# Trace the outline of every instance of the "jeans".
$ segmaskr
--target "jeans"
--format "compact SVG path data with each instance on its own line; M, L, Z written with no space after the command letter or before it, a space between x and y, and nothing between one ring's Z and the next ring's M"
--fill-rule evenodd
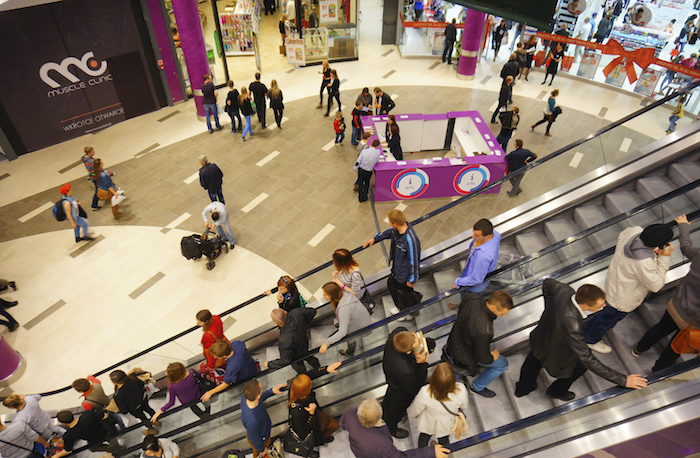
M497 359L490 364L483 364L479 363L479 365L487 368L471 383L475 391L480 391L490 384L490 383L504 372L505 372L509 365L507 359L501 355Z
M357 146L360 132L360 128L356 127L353 122L352 127L352 132L351 143L353 146Z
M382 401L383 417L382 417L391 433L395 433L398 428L398 424L406 413L407 409L413 401L413 397L407 396L402 393L394 391L391 387L389 387Z
M108 416L116 421L119 427L119 430L122 431L126 429L126 427L121 416L117 413L111 412L107 412Z
M595 344L601 340L606 332L611 329L622 319L628 314L626 312L622 312L614 308L607 304L603 309L587 318L584 322L584 330L586 337L587 344Z
M359 168L358 171L358 186L359 202L364 202L368 200L368 194L371 176L372 176L372 172Z
M225 203L221 187L220 189L219 189L215 191L211 190L207 190L209 197L212 202L214 202L218 201L224 204L226 204Z
M79 215L75 214L76 215L72 215L76 226L74 232L75 237L80 237L80 229L83 228L83 236L86 237L88 236L88 230L89 224L87 220Z
M229 115L231 119L232 128L232 132L237 132L237 130L241 130L243 129L242 122L239 111L238 110L234 113L229 112ZM237 119L238 121L238 128L236 128L236 124L235 120Z
M530 352L524 362L521 368L520 378L516 385L515 396L522 396L528 394L537 388L537 377L543 366L541 362ZM567 378L558 379L550 385L546 392L551 396L560 396L566 393L573 383L584 374L587 370L578 359L571 376Z
M338 143L342 143L345 137L345 133L343 132L336 132L335 141L336 145Z
M3 320L0 320L0 324L4 325L9 328L15 325L18 322L2 307L0 307L0 315L1 315L7 319L7 321Z
M244 118L245 116L246 125L243 131L242 137L245 138L247 132L253 135L252 129L251 126L251 115L245 115Z
M210 116L213 114L216 126L220 131L221 127L219 121L218 114L217 110L218 108L216 104L204 104L206 120L207 127L209 132L213 132L210 120Z
M281 125L283 114L283 109L279 108L273 108L274 115L276 123L279 126L277 127L281 127Z
M669 118L670 123L668 129L669 132L674 132L675 130L677 121L680 119L677 115L671 115Z
M217 234L224 240L227 240L231 245L235 244L235 238L231 229L228 217L227 215L225 218L221 219L215 223L216 225Z
M97 192L98 188L97 183L96 181L92 181L95 191L92 202L91 207L91 208L95 209L99 208L99 200L97 196Z
M679 329L675 322L667 310L660 321L646 332L640 341L636 344L636 351L641 353L646 351L659 341L664 337L672 333L671 341L662 352L651 371L657 371L673 365L680 355L674 352L671 347L671 343L679 331Z

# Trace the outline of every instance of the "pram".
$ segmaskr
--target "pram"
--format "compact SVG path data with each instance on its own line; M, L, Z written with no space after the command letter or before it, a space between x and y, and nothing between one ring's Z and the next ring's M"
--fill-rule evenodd
M227 242L223 240L213 232L208 230L203 234L207 235L206 239L202 241L202 236L198 234L194 234L182 238L181 243L181 251L183 256L187 259L199 259L204 255L208 260L206 265L208 270L212 270L215 266L215 259L220 255L222 251L228 253L229 249Z

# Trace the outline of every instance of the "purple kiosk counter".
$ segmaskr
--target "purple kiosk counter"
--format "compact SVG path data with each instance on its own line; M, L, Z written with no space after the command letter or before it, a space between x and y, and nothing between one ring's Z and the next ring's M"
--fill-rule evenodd
M370 145L375 138L383 142L384 150L373 176L376 201L386 201L461 196L477 191L493 181L503 177L506 169L505 154L483 118L476 110L441 114L420 114L394 115L401 132L401 143L405 159L411 152L449 150L447 157L441 157L396 161L386 148L384 135L388 116L368 116L362 118L363 130L375 133L369 140ZM498 193L501 186L497 186L486 193Z

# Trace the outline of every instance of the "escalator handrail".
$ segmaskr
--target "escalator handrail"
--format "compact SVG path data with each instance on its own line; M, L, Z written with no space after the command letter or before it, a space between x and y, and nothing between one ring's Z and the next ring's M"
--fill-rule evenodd
M520 175L553 159L588 141L601 135L663 104L700 86L700 81L690 84L667 96L646 106L627 116L606 126L587 136L559 149L543 158L539 159L512 173L501 178L470 194L464 196L410 222L411 225L417 225L466 201L484 193L516 176ZM177 334L108 367L92 374L97 377L118 368L157 349L199 329L199 326L193 326ZM231 314L266 297L266 294L260 294L218 315L223 317ZM331 266L333 261L328 261L296 277L294 281L299 281ZM71 387L68 386L39 394L44 397L68 391ZM367 249L360 246L350 251L353 255ZM271 291L277 292L276 285ZM370 283L375 283L381 279Z

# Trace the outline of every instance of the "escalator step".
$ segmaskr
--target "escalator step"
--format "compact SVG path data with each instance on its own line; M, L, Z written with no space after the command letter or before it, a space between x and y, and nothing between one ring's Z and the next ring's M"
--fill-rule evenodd
M668 178L663 176L649 176L651 177L640 178L635 185L635 189L642 199L647 202L653 199L664 195L671 192L676 189L676 185ZM688 213L696 207L684 196L679 196L665 203L660 206L656 206L650 210L654 213L659 220L666 222L670 221L678 215Z
M601 205L589 205L574 209L574 219L581 230L585 230L611 219L612 217L605 207ZM595 252L599 252L616 245L618 235L621 230L617 224L601 230L587 236L586 239L593 248Z
M515 242L518 250L523 257L547 247L551 244L543 232L526 232L515 235ZM562 263L556 253L551 253L532 261L532 270L539 275L545 275L562 267Z
M551 244L556 243L569 237L581 231L573 219L555 219L544 223L545 233ZM583 239L558 249L556 253L565 265L574 261L582 259L593 254L593 249L587 240Z
M683 161L677 163L671 164L668 169L667 175L676 186L680 187L700 179L700 162L696 161ZM700 205L700 189L696 188L685 195L697 205Z
M605 199L605 207L613 217L622 213L642 205L643 201L638 194L632 191L620 191L606 194ZM644 212L640 214L620 222L620 227L625 228L636 226L644 227L657 221L655 217L648 212Z

